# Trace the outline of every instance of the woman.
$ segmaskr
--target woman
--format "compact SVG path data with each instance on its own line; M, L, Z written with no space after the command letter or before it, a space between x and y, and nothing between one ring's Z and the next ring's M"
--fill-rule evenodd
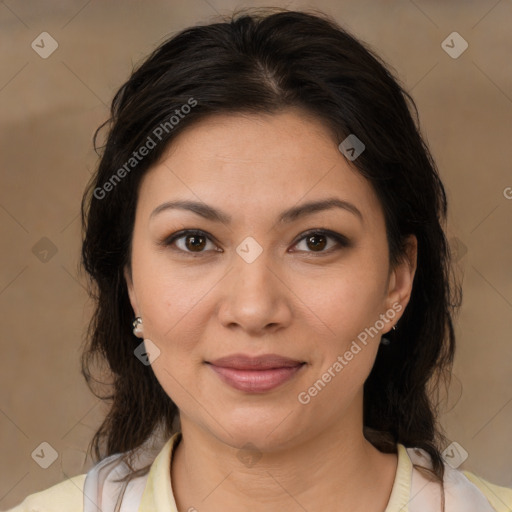
M105 357L113 375L112 407L92 442L97 463L90 471L28 498L14 510L229 511L236 510L408 512L511 511L512 491L446 465L440 453L447 445L438 428L434 390L453 362L455 340L452 321L461 293L450 280L449 252L442 225L446 218L446 196L434 163L409 110L415 104L377 56L327 17L299 12L280 12L235 16L231 21L186 29L163 44L137 69L114 97L109 130L99 167L83 200L83 263L96 288L97 304L88 348L83 357L83 374L92 387L91 363Z

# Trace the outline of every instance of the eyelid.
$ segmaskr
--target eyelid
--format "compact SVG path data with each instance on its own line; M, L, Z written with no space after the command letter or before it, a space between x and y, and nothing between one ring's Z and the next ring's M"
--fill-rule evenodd
M209 233L203 230L197 229L184 229L173 233L157 243L165 248L166 248L174 244L175 241L188 235L204 236L208 240L217 245L219 245L215 237ZM195 253L192 251L185 251L181 249L178 248L174 249L180 252L191 255L199 255L205 253L209 251L203 251ZM222 250L215 252L223 252Z
M330 249L323 251L296 251L311 254L328 254L343 247L351 247L351 242L347 237L339 233L323 228L313 228L299 234L292 244L292 248L309 236L314 235L322 235L332 239L337 243L337 247L331 247ZM174 233L160 241L158 244L164 247L170 247L175 241L188 235L192 235L203 236L217 245L219 245L216 239L209 233L203 230L197 229L184 229ZM186 251L175 247L175 250L188 255L197 256L207 253L211 251L198 251L200 252ZM215 250L215 252L224 252L221 248L220 250Z
M301 233L293 243L293 247L309 236L314 235L321 235L335 240L338 246L337 248L343 247L347 247L351 246L350 240L345 236L341 234L327 229L321 228L314 228ZM301 251L313 254L327 254L331 252L333 248L324 251L317 252L313 251ZM336 246L334 248L336 251Z

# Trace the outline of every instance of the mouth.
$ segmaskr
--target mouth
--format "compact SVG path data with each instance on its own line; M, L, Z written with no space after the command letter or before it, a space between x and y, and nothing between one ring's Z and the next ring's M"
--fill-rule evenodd
M307 363L282 357L279 356L272 355L256 358L252 358L245 356L233 356L216 360L212 362L204 361L224 383L237 390L252 393L263 393L275 389L293 378Z

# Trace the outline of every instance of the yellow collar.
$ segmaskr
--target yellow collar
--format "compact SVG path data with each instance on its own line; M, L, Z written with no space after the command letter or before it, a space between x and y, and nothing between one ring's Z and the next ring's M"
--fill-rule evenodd
M181 432L177 432L167 441L155 459L151 467L138 512L178 512L177 507L172 491L170 476L171 457L181 438ZM398 444L398 463L396 475L389 502L384 512L407 512L407 504L410 498L412 464L406 449L402 444Z

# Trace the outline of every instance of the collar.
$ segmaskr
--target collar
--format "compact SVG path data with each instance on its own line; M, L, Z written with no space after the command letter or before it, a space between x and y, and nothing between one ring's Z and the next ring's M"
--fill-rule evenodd
M408 512L408 504L410 500L410 496L412 475L412 471L413 467L406 448L403 444L397 443L398 459L397 469L395 479L388 504L384 512Z
M173 495L170 474L171 459L174 451L181 439L181 432L177 432L167 441L155 459L149 471L147 482L140 504L138 512L179 512ZM410 499L412 464L405 446L397 443L398 457L397 471L389 502L384 512L408 512L408 503Z
M182 432L176 432L164 445L152 464L149 472L146 486L141 501L138 512L178 512L177 506L173 495L170 474L171 461L173 453L175 449L181 440Z

